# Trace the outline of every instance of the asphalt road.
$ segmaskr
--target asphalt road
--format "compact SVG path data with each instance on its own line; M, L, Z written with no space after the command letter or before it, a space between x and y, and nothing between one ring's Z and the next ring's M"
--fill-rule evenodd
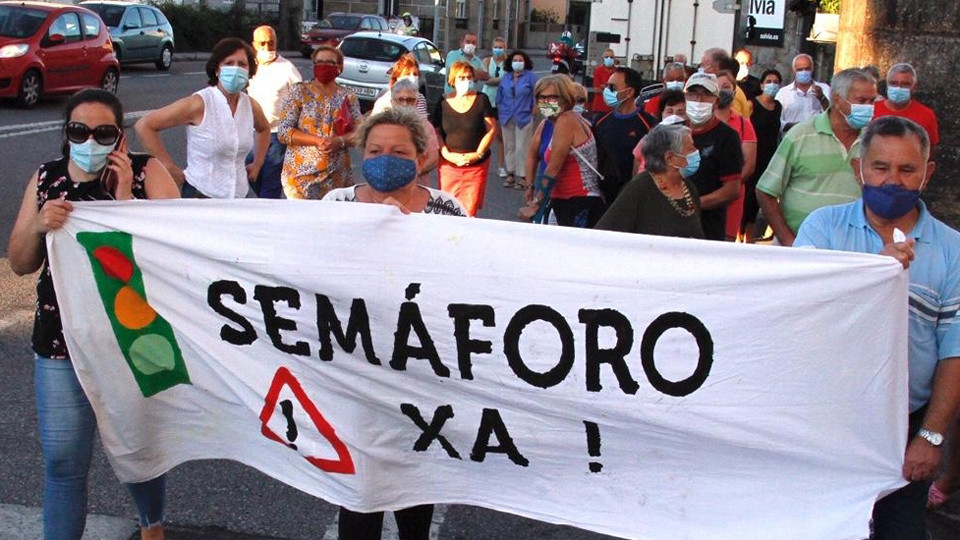
M61 114L66 98L54 98L29 111L15 108L9 103L0 104L0 374L0 403L4 403L4 414L0 415L0 504L40 508L42 492L42 461L37 429L32 377L32 358L29 346L34 300L34 276L14 277L5 258L8 240L27 181L39 163L59 157ZM336 508L322 500L309 496L238 463L223 461L199 461L177 467L168 477L167 523L173 538L251 538L336 539ZM475 507L452 505L438 507L432 538L445 539L514 538L597 539L610 538L567 527L556 526ZM139 116L198 90L206 84L203 61L176 60L170 72L160 74L150 66L125 67L119 93L130 126ZM118 483L98 443L89 480L89 513L134 519L135 510L125 489ZM479 216L485 218L513 219L521 202L521 191L502 188L494 168L487 191L487 204ZM164 140L174 159L185 162L185 131L181 128L163 133ZM289 55L306 76L310 61ZM388 526L383 538L395 538L395 528ZM132 149L140 149L134 133L130 130Z

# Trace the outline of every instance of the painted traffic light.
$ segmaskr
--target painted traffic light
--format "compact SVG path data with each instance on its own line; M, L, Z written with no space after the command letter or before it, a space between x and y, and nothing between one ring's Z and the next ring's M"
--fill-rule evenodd
M98 233L82 232L77 234L77 240L86 250L90 258L96 283L106 312L109 318L120 349L144 397L149 397L178 384L191 384L182 354L170 324L154 310L148 302L140 269L137 265L133 254L131 235L121 232L110 232Z

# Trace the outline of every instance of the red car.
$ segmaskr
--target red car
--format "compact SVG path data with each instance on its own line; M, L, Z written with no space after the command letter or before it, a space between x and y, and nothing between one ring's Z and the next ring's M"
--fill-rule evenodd
M0 5L0 98L16 98L20 104L28 108L35 106L43 95L74 92L82 88L101 87L115 94L119 81L119 65L106 27L98 15L87 9L77 6L37 2L3 1Z
M325 20L320 21L317 25L301 36L301 53L304 58L310 58L314 49L321 45L328 45L336 48L344 37L363 31L371 31L392 34L393 32L385 18L379 16L356 13L338 13L331 13Z

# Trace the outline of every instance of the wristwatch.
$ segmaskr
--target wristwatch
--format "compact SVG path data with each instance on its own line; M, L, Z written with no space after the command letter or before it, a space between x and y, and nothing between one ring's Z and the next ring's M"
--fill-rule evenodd
M943 444L944 437L941 433L935 432L922 428L918 431L917 435L925 440L935 447L939 447Z

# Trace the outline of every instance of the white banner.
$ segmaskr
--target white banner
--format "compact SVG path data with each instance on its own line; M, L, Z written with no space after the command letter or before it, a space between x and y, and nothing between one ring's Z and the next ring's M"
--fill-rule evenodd
M748 44L782 47L784 38L784 21L786 9L786 0L745 0L748 6L747 35Z
M652 539L832 539L865 537L874 499L898 486L907 431L906 274L892 259L869 255L749 246L426 215L403 215L387 206L306 201L243 200L77 203L64 230L48 235L48 248L72 360L95 410L105 447L121 481L144 481L190 459L223 458L241 461L306 492L359 511L390 510L428 502L471 504L624 537Z

